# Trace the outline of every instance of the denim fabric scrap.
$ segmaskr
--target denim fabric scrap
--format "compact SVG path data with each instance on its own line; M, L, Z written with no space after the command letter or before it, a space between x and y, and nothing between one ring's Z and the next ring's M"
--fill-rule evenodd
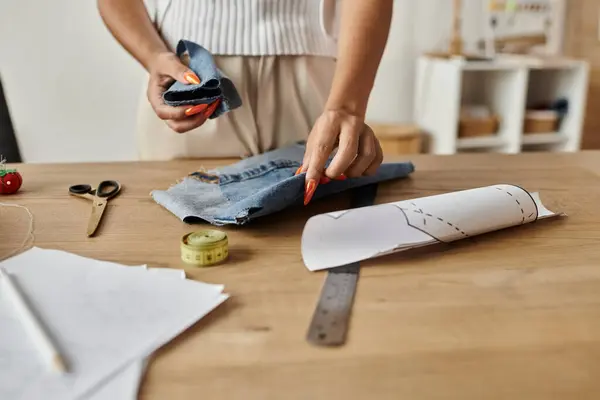
M302 161L305 149L304 141L289 146L244 159L234 164L210 171L202 171L194 172L184 178L177 184L166 190L156 190L151 193L154 200L186 223L205 221L217 226L230 224L243 225L257 218L275 213L289 207L303 204L305 178L305 174L294 176ZM341 181L333 180L329 183L318 186L313 198L317 199L354 188L384 181L406 177L414 171L414 165L410 162L381 164L375 176L352 178Z
M220 99L222 100L210 118L213 119L242 105L242 101L233 83L216 65L210 52L201 46L193 42L185 40L180 40L176 49L177 56L182 59L184 54L189 61L187 66L200 78L201 84L185 84L178 81L174 82L163 94L164 103L170 106L208 104Z

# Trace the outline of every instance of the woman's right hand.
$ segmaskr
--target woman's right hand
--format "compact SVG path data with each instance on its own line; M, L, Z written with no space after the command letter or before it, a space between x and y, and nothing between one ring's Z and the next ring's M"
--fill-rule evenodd
M156 55L150 64L149 71L150 75L147 92L147 97L157 116L161 119L174 131L178 133L185 133L202 125L212 114L218 105L218 100L210 104L202 104L194 106L189 105L173 107L165 104L162 97L164 92L176 81L186 84L199 84L200 80L195 73L185 66L175 54L170 52L164 52Z

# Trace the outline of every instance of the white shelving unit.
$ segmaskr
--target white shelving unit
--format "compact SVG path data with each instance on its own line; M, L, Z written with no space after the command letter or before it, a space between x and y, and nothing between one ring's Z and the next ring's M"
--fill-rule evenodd
M414 120L429 136L430 152L434 154L453 154L459 152L483 151L507 153L515 153L531 150L560 151L579 151L586 103L589 67L585 61L573 60L543 61L529 56L500 56L492 61L466 61L461 58L447 59L422 56L418 59L414 105ZM499 116L500 124L497 133L492 136L458 138L460 107L467 104L484 104ZM568 103L568 112L560 124L558 131L535 134L524 134L523 129L526 109L542 102L550 102L564 98Z

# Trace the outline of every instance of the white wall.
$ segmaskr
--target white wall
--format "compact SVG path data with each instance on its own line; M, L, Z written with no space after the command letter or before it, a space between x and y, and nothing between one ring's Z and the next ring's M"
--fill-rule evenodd
M58 162L124 160L136 157L134 131L136 107L144 72L114 41L101 22L94 0L0 0L0 71L23 158L28 162Z
M416 58L425 51L444 50L448 48L451 31L453 2L449 0L396 0L391 31L369 104L368 119L379 123L412 122L413 79L416 67ZM486 0L463 0L462 29L466 49L473 49L483 33L482 10Z
M0 5L0 76L3 81L22 154L26 162L60 162L130 160L136 157L134 130L136 107L145 79L142 69L113 39L102 24L94 0L1 0ZM415 58L420 52L446 46L450 30L452 1L446 0L396 0L392 31L371 99L368 115L369 121L386 122L411 122L414 63ZM465 0L463 30L467 39L478 37L481 30L480 14L483 0Z

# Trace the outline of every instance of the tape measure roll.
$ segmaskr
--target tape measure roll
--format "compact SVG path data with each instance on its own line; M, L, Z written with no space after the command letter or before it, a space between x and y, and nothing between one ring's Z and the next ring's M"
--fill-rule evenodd
M228 238L225 232L217 230L205 230L189 233L183 236L181 240L181 258L185 263L201 266L210 266L224 261L228 256Z

